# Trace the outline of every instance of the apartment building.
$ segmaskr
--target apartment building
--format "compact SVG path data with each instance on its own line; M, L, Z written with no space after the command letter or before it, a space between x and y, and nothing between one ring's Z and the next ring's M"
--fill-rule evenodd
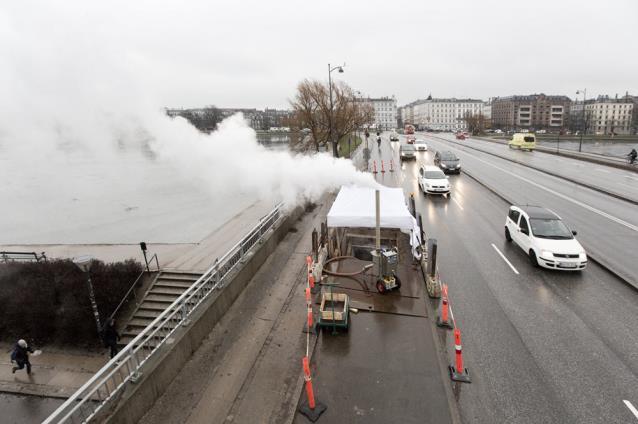
M606 135L624 135L632 133L632 128L633 116L635 104L631 99L623 98L625 99L610 98L607 96L600 96L595 100L586 102L585 107L585 113L588 131L595 134Z
M379 129L386 130L397 128L398 118L398 112L396 99L393 95L392 97L366 98L361 99L362 102L369 104L373 107L375 118L374 126Z
M413 119L414 123L418 128L442 131L454 131L468 129L464 118L468 115L476 115L483 114L484 101L475 99L467 99L445 98L439 99L430 97L422 101L418 101L413 104Z
M571 101L568 97L559 95L532 94L534 95L518 95L506 97L499 97L492 99L491 112L491 122L493 128L515 129L519 128L542 129L560 129L568 126Z

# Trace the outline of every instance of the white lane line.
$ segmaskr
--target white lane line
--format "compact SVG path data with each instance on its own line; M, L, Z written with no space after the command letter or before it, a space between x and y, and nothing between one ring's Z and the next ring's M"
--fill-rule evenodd
M638 410L633 406L631 402L627 400L623 400L623 401L629 410L633 413L636 418L638 418Z
M630 179L637 180L638 182L638 178L637 178L633 176L627 175L625 177Z
M546 187L527 178L522 177L514 173L474 156L473 158L497 169L505 173L525 182L575 204L617 223L626 227L634 231L638 232L638 226L634 225L614 216L589 205L572 198L547 187Z
M594 169L600 172L607 173L611 173L609 172L611 171L600 168L596 168Z
M518 275L519 273L517 270L504 255L493 243L491 245L501 257L509 266L513 271L514 273Z
M463 206L453 197L452 196L452 200L459 206L461 210L464 210Z

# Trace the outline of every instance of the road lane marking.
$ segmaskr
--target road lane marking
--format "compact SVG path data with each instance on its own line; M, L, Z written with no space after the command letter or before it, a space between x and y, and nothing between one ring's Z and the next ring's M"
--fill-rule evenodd
M609 173L611 172L608 170L607 170L600 168L596 168L594 169L600 172Z
M633 413L636 418L638 418L638 410L633 406L631 402L627 400L623 400L623 401L629 410Z
M461 210L464 210L463 206L453 197L452 196L452 200L459 206Z
M638 232L638 226L632 224L614 216L589 205L537 183L504 169L489 162L474 156L473 158L488 165L500 170L505 173L525 182L575 204L606 218L626 227L634 231ZM538 171L536 172L543 173Z
M497 247L492 243L491 245L501 257L509 266L513 271L515 274L519 275L519 273L517 270L511 263Z

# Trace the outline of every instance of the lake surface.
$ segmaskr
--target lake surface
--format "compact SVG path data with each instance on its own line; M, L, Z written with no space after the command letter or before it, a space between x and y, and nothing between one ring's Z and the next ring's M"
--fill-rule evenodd
M137 243L143 240L152 243L185 243L198 242L240 211L254 203L257 199L242 192L212 193L205 182L189 179L169 163L158 161L150 151L142 149L122 149L116 153L115 159L103 160L98 156L80 151L71 151L56 155L44 164L33 164L23 158L18 160L6 151L0 150L0 204L3 208L0 223L0 244L114 244ZM287 150L287 143L270 140L266 147L278 150Z

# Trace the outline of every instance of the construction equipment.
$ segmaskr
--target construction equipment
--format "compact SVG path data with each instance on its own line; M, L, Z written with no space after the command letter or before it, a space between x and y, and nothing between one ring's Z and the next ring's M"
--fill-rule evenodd
M398 252L396 248L391 249L384 249L374 250L371 252L377 271L377 280L376 287L379 293L384 293L391 290L401 288L401 282L399 278L396 274L396 270L399 258Z

